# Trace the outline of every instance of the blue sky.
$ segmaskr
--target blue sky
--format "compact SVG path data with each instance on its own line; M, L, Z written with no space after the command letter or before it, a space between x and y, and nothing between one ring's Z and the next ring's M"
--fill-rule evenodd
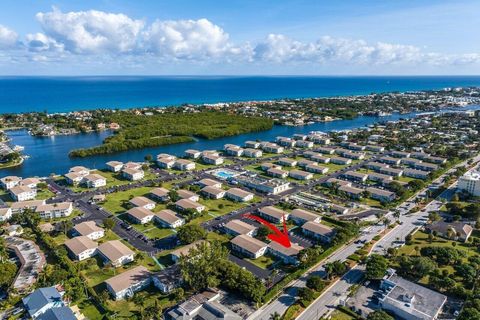
M428 1L424 0L340 1L272 0L186 1L63 0L52 1L2 0L0 4L0 75L52 74L57 75L123 74L191 74L200 75L223 74L241 75L245 74L348 75L413 74L480 74L479 1Z

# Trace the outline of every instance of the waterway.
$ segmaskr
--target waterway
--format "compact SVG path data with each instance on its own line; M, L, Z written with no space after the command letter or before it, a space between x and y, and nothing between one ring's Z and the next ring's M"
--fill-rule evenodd
M100 155L84 158L69 158L68 154L71 149L89 147L101 144L110 133L106 131L99 133L91 133L72 135L48 137L34 137L28 134L27 130L16 130L7 132L13 144L25 147L23 153L29 156L21 166L0 170L0 177L15 175L23 177L39 176L41 177L50 175L51 173L64 174L73 166L80 165L90 168L100 169L105 167L105 163L111 160L115 160L124 162L131 161L142 161L147 153L155 156L159 153L167 153L181 156L188 149L208 150L215 149L222 149L224 144L229 143L241 145L248 140L273 140L278 136L290 136L296 133L306 134L312 131L319 131L328 132L334 130L346 130L359 128L383 121L394 121L402 118L406 119L413 118L417 113L395 114L383 117L361 116L351 120L340 120L329 122L323 122L302 126L275 126L270 130L210 140L200 139L193 142L127 151L114 154ZM457 110L479 110L480 106L469 106Z

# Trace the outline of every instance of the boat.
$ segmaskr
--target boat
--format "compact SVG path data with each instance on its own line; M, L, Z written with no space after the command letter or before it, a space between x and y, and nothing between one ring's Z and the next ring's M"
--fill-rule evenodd
M24 150L24 146L16 145L13 147L13 150L19 152L17 151L22 151Z

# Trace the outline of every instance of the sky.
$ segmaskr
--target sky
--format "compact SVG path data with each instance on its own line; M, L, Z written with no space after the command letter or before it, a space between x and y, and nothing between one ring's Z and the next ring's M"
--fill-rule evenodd
M0 5L0 75L476 75L480 74L480 0L361 0L326 1L322 0L232 0L224 1L202 0L134 0L1 0Z

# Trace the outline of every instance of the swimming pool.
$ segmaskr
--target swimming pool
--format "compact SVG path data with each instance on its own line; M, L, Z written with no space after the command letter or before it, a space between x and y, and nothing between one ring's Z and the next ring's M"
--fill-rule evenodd
M227 180L231 178L235 177L242 174L242 172L236 171L229 169L216 169L210 172L210 173L218 178L223 180Z

